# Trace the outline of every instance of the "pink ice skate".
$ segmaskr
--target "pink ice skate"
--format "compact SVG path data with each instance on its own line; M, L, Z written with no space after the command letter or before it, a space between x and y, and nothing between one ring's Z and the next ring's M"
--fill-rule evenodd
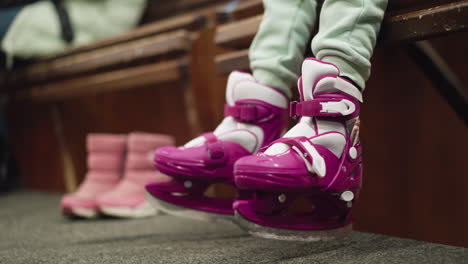
M361 93L354 85L340 77L338 68L334 65L308 58L302 65L302 76L299 82L300 102L293 102L290 106L290 115L301 117L298 123L281 138L273 142L260 153L240 159L235 165L235 182L240 191L239 199L234 203L237 223L251 234L267 238L310 241L331 239L346 235L352 228L351 210L358 196L361 185L362 164L361 153L361 145L358 138Z
M147 185L147 189L156 207L170 214L199 219L205 219L232 218L233 213L232 204L234 199L211 197L207 190L210 186L217 184L225 184L234 186L233 169L234 164L239 158L250 155L279 137L287 122L287 97L279 91L256 82L254 78L249 74L238 72L232 72L229 77L226 94L225 118L214 132L201 135L181 147L167 147L158 149L155 158L155 165L160 171L173 177L173 181L166 183L159 183Z
M88 166L88 172L83 182L75 193L69 194L64 196L61 201L61 209L65 215L87 218L97 217L98 211L96 200L98 196L114 188L121 178L122 174L125 155L126 143L127 136L123 135L97 134L90 134L87 136Z
M153 165L153 158L155 150L159 147L164 146L169 146L174 144L174 138L165 135L136 132L128 134L127 155L125 165L124 177L115 188L108 192L101 195L97 200L97 205L101 213L114 217L129 218L138 218L151 216L156 214L156 210L150 205L146 197L145 185L151 182L168 182L170 178L158 171L155 171Z

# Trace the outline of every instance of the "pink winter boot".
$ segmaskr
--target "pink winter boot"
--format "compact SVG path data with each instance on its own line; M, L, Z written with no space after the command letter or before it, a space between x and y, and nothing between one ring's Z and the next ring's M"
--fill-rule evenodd
M123 180L111 191L104 194L99 197L97 203L100 211L104 214L116 217L133 218L146 217L156 214L156 210L148 203L144 186L148 183L153 182L166 182L170 180L169 177L154 169L153 162L154 153L157 148L163 146L174 145L174 138L166 135L135 132L129 135L127 149L128 151Z
M98 212L96 202L97 196L114 188L120 179L123 171L124 159L127 137L124 135L98 134L90 134L87 136L88 166L88 172L84 180L76 192L64 196L61 201L60 205L64 214L71 216L76 216L86 218L91 218L96 217Z

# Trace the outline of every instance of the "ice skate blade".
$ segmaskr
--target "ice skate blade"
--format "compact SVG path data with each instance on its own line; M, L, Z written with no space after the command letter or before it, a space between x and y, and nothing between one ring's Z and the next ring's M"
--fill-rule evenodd
M330 230L311 231L293 230L275 228L263 226L254 223L247 220L239 213L235 210L235 222L238 226L252 235L258 237L269 239L289 241L301 241L306 242L327 241L336 239L344 237L348 235L352 230L352 224L341 228Z
M166 214L175 216L180 217L202 221L213 222L225 222L234 223L234 216L232 215L219 214L201 211L183 207L166 202L162 200L158 199L147 192L147 198L151 205L155 207L159 211Z

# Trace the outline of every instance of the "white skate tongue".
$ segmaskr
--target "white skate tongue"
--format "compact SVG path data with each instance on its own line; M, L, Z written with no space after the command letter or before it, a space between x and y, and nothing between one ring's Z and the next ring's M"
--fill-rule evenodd
M256 82L253 76L247 73L245 73L234 71L229 75L227 83L226 94L225 99L226 97L226 103L232 106L235 104L235 95L234 97L235 88L239 83L244 82ZM214 134L218 136L234 129L236 129L237 123L232 117L225 117L219 126L215 129ZM191 140L184 145L185 148L195 147L203 145L206 139L202 135Z
M310 117L303 117L300 122L299 122L285 134L284 133L283 138L291 138L296 137L303 136L307 135L309 137L315 135L315 130L312 122L312 118ZM290 145L283 143L276 143L269 147L264 153L268 155L276 155L284 152L290 149Z
M283 94L277 90L262 84L256 82L253 76L247 73L239 72L235 71L230 74L228 80L226 94L226 100L227 104L233 106L237 100L258 100L263 101L278 107L287 109L288 105L288 98Z
M310 59L303 62L302 69L302 83L298 83L299 92L304 100L312 100L317 93L332 92L340 91L348 94L356 98L357 100L362 101L362 97L360 91L350 83L339 77L339 71L337 67L331 64ZM309 138L314 136L318 133L321 134L328 131L336 131L344 133L344 129L342 125L338 123L329 121L318 121L314 123L314 118L310 117L302 117L298 123L282 137L288 138L305 136ZM312 143L324 146L332 152L338 157L340 157L346 142L344 136L338 133L333 133L321 136L312 139ZM317 173L321 177L324 172L324 162L322 156L314 157L314 164L309 164L305 159L305 164L309 171ZM275 143L265 151L265 155L277 155L285 152L292 148L290 145L283 143ZM306 144L311 155L317 154L315 149L311 144ZM302 153L297 154L302 157Z
M253 76L247 73L240 72L236 71L234 71L229 75L227 83L226 94L226 103L232 106L234 105L237 98L235 96L238 85L244 82L246 83L250 83L255 82L255 80Z
M336 78L323 78L323 76L338 76L339 73L338 68L333 65L320 62L312 59L308 59L303 62L302 67L302 76L297 85L300 93L304 100L309 100L313 99L314 85L316 85L315 90L333 89ZM302 117L299 122L284 135L285 138L304 136L311 137L316 135L315 128L312 117ZM268 155L276 155L284 152L290 149L289 145L282 143L277 143L268 148L264 153ZM322 80L318 83L316 82Z
M259 148L259 142L262 142L263 138L263 134L261 129L256 126L243 124L235 121L233 117L226 117L213 133L220 140L230 141L239 144L247 150L252 153L256 152ZM199 136L186 143L183 147L185 148L196 147L200 146L204 144L206 140L204 136Z

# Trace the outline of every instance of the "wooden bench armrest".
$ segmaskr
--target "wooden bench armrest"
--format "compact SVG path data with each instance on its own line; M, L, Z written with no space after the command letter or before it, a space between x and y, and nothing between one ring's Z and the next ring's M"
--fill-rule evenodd
M381 42L396 42L411 41L431 38L451 33L464 31L468 31L468 0L454 2L447 4L405 13L397 14L388 14L384 20L381 38ZM238 49L248 47L255 35L261 22L262 14L254 17L226 24L218 27L215 39L216 44L228 48Z
M42 60L51 60L76 54L102 48L109 46L137 40L143 38L150 37L159 34L182 29L189 31L193 31L201 29L206 25L207 21L206 15L200 14L186 14L142 25L128 32L115 37L104 39L82 46L65 50L64 52L44 59Z
M249 64L248 49L236 51L223 54L216 56L215 61L216 68L218 73L223 74L228 74L235 70L240 70L245 71L249 70Z
M218 23L223 23L236 21L250 17L262 14L264 10L263 5L263 0L245 0L237 3L232 2L219 9L216 13Z
M226 24L221 26L217 28L215 39L215 43L220 46L237 49L245 48L249 46L255 35L258 30L263 15L259 15L250 18L231 23Z
M451 33L464 31L468 31L468 0L463 0L429 8L395 15L389 15L384 19L381 39L385 42L399 42L420 40L427 39Z
M184 30L167 33L127 42L103 48L68 56L42 62L38 62L12 72L9 78L11 83L18 84L28 84L74 76L87 73L100 71L112 68L124 67L131 63L133 64L143 60L148 61L164 55L186 52L191 48L191 38L190 33Z
M198 10L215 5L222 3L227 2L227 0L167 0L159 1L149 0L143 18L145 22L158 20L165 17L178 16L179 14L189 12L193 10Z
M14 100L28 100L40 102L57 101L69 98L120 90L137 88L149 85L156 85L162 83L179 81L186 77L186 73L187 61L183 59L145 65L119 70L96 74L89 75L41 85L34 86L16 93Z

